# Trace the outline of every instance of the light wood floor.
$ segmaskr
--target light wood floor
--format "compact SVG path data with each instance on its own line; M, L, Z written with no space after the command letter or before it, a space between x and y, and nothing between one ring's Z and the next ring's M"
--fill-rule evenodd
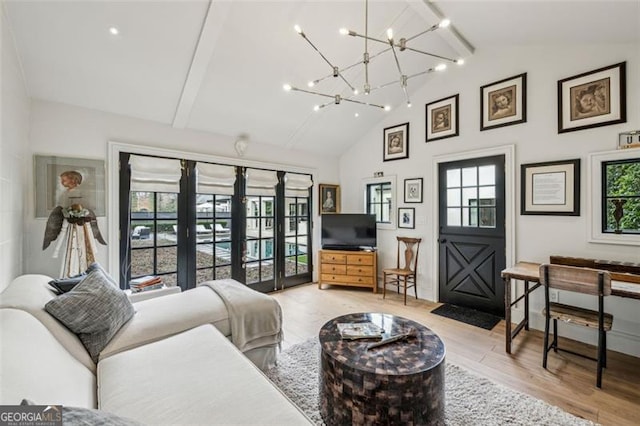
M515 390L531 395L583 418L606 425L640 425L640 359L612 351L608 352L608 364L603 374L602 390L595 387L596 366L594 361L561 352L556 353L550 352L547 371L542 368L542 332L531 330L521 332L514 342L513 354L507 355L504 349L504 321L500 322L493 330L489 331L431 314L431 310L440 304L408 298L407 306L403 305L401 297L393 293L383 300L381 293L375 294L368 290L325 285L320 291L315 284L306 284L272 294L282 306L284 319L285 348L317 336L319 329L330 319L347 313L364 312L382 312L400 316L416 321L428 327L438 334L445 344L447 361ZM560 339L560 346L595 352L594 348L580 343Z

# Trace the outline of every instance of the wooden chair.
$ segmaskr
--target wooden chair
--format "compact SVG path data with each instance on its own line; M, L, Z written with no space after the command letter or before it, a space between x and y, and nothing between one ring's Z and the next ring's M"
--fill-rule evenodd
M415 296L417 300L416 273L419 250L420 238L396 237L398 242L397 251L397 257L396 268L391 268L383 269L383 298L385 298L387 284L395 285L398 293L401 284L403 285L404 293L404 303L406 306L407 292L407 288L414 287ZM401 266L401 259L404 259L404 266ZM401 248L403 255L401 258Z
M543 368L547 369L547 359L549 350L553 348L555 353L560 350L597 361L597 375L596 386L601 389L602 375L602 370L606 365L606 332L612 329L613 315L604 313L604 297L611 294L611 277L608 271L579 267L550 264L542 264L540 268L540 282L545 288L545 307L542 313L545 318ZM595 358L558 347L557 320L572 324L597 329L598 333L597 357ZM598 300L598 307L597 311L556 303L550 303L549 291L551 288L584 294L596 296ZM553 341L549 345L549 327L551 318L553 322Z

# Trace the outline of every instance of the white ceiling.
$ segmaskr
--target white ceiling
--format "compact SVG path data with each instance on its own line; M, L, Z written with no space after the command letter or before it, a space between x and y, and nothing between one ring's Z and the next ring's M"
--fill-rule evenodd
M342 68L363 59L364 39L340 35L337 29L345 27L364 34L364 0L284 1L106 1L3 0L32 97L156 121L170 125L231 136L248 134L249 140L337 156L388 114L380 109L343 102L314 112L313 105L328 102L319 96L282 90L284 82L307 90L306 81L328 75L332 70L292 27L299 23L306 35L332 63ZM386 28L393 27L396 38L412 36L438 22L439 15L451 18L454 27L425 34L410 42L409 46L451 58L472 57L472 51L504 45L563 43L619 43L640 41L640 1L481 1L371 0L369 6L369 35L384 39ZM399 79L391 51L372 60L369 71L371 85L376 86ZM354 98L405 109L405 98L398 84ZM442 61L407 51L398 53L404 74L410 75L433 67ZM338 79L329 78L312 90L349 96L346 85ZM365 69L359 65L344 74L350 83L362 91ZM430 80L429 74L409 80L409 96ZM372 55L386 47L371 41L368 48ZM111 25L121 29L118 36L109 35Z

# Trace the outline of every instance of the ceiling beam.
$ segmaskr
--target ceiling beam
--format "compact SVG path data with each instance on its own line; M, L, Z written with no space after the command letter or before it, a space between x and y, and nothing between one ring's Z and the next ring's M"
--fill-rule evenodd
M438 33L461 57L465 58L473 55L475 51L475 47L456 29L454 22L446 28L438 30ZM413 8L415 12L428 22L438 22L445 18L449 18L434 4L432 0L423 0L421 1L408 1L408 4Z
M193 107L203 81L218 40L224 28L223 22L225 21L230 9L231 2L210 0L207 12L202 27L199 39L194 52L189 70L184 83L180 99L178 103L172 124L174 128L185 128L187 124Z

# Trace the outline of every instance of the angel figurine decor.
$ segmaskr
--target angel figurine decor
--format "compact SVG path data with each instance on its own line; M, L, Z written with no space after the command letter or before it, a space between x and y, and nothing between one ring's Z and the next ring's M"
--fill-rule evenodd
M56 198L57 204L50 213L47 221L43 243L43 250L47 249L53 241L56 241L53 257L58 258L62 250L62 262L60 270L60 278L65 278L80 274L86 270L90 264L96 261L96 240L103 245L107 245L99 230L95 212L89 207L81 203L88 202L90 197L86 197L81 187L83 180L83 174L77 170L66 170L59 174L61 189Z

